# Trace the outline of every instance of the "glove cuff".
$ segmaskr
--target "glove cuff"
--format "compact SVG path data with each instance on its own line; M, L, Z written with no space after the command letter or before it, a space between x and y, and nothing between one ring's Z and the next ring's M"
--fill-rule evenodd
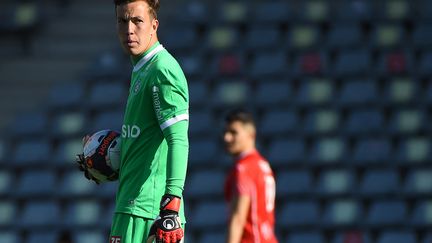
M160 209L161 213L164 212L171 212L178 213L180 208L181 200L181 198L173 195L167 194L166 194L161 198Z

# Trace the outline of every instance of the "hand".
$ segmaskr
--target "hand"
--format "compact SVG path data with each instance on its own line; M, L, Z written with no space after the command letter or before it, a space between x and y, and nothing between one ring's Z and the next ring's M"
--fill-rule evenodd
M181 227L180 219L178 213L180 206L181 199L179 197L171 195L164 195L161 201L160 214L155 220L150 230L147 242L152 242L154 239L156 243L176 243L180 242L184 235L183 230Z
M76 155L76 162L78 165L79 170L84 172L85 177L89 180L93 180L96 184L100 184L100 182L88 172L88 168L83 153ZM91 136L87 135L85 136L82 138L83 148Z

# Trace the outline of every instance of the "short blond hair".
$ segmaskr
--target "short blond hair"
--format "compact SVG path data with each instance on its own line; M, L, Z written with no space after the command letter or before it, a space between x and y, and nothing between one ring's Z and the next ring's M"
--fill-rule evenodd
M150 9L149 8L150 13L153 17L153 18L157 19L157 13L159 10L160 4L159 0L114 0L115 7L116 6L120 6L118 5L126 4L131 2L144 1L149 5Z

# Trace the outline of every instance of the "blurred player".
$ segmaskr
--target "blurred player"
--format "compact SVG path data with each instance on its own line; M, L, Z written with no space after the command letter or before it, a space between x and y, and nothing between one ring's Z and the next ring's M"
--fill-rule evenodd
M229 113L226 117L225 122L224 141L227 152L234 157L235 164L226 179L225 188L225 196L230 208L230 212L228 228L227 243L274 243L278 242L275 236L274 229L275 182L272 170L269 164L258 152L255 145L256 133L256 129L252 115L246 111L240 110L236 110Z
M188 155L188 98L187 81L178 63L158 41L157 33L158 25L157 12L159 8L159 0L114 0L117 22L117 31L123 49L130 55L133 66L129 94L126 107L122 129L121 163L119 171L119 184L116 199L116 206L111 229L110 243L129 243L146 242L149 236L151 241L155 237L157 242L179 242L183 237L183 229L185 221L183 206L182 195L185 180Z

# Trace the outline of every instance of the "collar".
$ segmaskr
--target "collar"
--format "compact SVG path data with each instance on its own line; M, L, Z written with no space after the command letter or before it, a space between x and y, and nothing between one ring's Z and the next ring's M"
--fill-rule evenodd
M145 52L136 64L135 64L133 68L133 72L135 72L139 70L142 67L154 56L159 52L166 49L158 42L156 42L150 49Z

